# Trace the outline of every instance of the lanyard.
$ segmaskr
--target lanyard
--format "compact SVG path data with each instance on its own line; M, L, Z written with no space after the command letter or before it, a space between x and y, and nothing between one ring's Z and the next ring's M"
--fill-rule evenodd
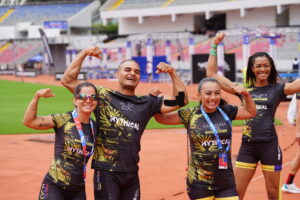
M216 138L217 144L219 149L221 150L223 149L222 146L221 141L219 137L218 132L216 128L205 111L204 110L202 104L201 107L201 111L204 117L208 123ZM220 112L223 117L227 122L230 126L230 127L232 130L232 126L231 121L227 115L225 114L221 108L217 107L217 108ZM227 147L225 151L228 152L230 147L231 137L231 131L230 129L229 135L230 133L230 140Z
M83 150L84 161L83 168L83 177L85 182L86 180L86 162L87 158L91 156L93 154L94 148L94 144L91 151L87 156L86 143L86 141L84 136L81 124L79 120L78 113L76 109L74 109L72 113L73 118L77 129L79 134ZM90 122L93 138L94 136L94 132L92 120L90 118Z

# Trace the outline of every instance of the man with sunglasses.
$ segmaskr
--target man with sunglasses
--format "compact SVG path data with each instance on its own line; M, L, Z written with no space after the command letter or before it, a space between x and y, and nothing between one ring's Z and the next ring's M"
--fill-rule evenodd
M98 105L95 111L96 121L98 126L99 134L96 139L94 156L92 166L95 170L94 179L94 183L95 199L124 200L134 199L136 200L140 199L140 187L138 173L138 168L140 145L141 136L148 122L152 116L158 113L166 113L174 110L188 103L185 87L173 67L165 63L160 63L157 67L156 73L169 73L173 84L173 96L167 97L159 97L150 95L144 96L136 96L135 90L140 80L140 66L133 60L129 59L124 61L120 64L116 74L118 81L118 89L114 91L108 88L98 87ZM101 50L97 47L88 47L80 52L75 59L66 70L61 83L72 92L79 82L77 79L82 64L86 56L93 56L101 59Z

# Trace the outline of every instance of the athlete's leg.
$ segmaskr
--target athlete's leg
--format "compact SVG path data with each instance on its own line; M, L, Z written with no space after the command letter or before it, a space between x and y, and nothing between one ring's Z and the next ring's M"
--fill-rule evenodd
M292 193L300 193L300 189L293 183L297 172L299 170L300 164L300 145L298 148L298 151L294 159L292 160L290 168L289 174L285 183L282 187L282 191Z
M294 175L296 175L296 174L300 167L300 147L299 145L298 151L296 155L291 164L290 169L290 173Z
M121 180L122 184L121 192L120 197L121 200L140 200L140 185L138 173L125 173L123 176L122 174L123 180ZM123 181L125 182L122 182Z
M238 155L234 170L235 181L236 183L236 188L240 199L243 200L244 197L248 186L251 180L255 173L256 169L257 163L259 159L257 156L257 146L259 146L260 145L256 143L242 142Z
M263 170L263 172L265 179L265 185L267 190L268 198L270 200L280 200L281 198L280 181L280 171L267 171Z
M108 200L106 199L113 200L119 200L120 194L120 186L117 178L114 174L114 172L105 171L101 170L95 170L94 175L94 194L95 200Z
M236 188L239 195L240 200L243 200L245 194L248 186L251 180L255 173L256 168L252 169L242 168L236 166L234 170L235 179L236 183Z
M296 130L296 142L298 145L298 151L291 163L289 174L285 183L282 187L282 191L293 193L300 193L300 189L293 183L298 170L299 170L300 166L300 126L300 109L297 110ZM297 107L298 106L300 106L300 101L298 98L299 97L297 93Z
M282 153L279 145L277 140L274 141L266 142L264 146L264 151L261 151L261 165L265 179L265 185L267 190L268 198L270 200L279 200L281 199L280 180L280 175L282 167Z
M236 190L236 187L234 186L223 190L217 191L215 195L217 197L214 199L219 200L239 200L238 194Z
M214 200L215 198L214 191L200 188L194 188L188 187L187 190L188 195L190 199L191 200Z
M65 199L74 200L86 200L86 193L84 187L83 189L79 189L75 191L71 191L69 190L64 193L68 193L64 196L66 196L70 197Z
M63 193L63 189L60 188L55 185L51 182L45 177L42 183L38 199L41 200L63 200L65 199Z

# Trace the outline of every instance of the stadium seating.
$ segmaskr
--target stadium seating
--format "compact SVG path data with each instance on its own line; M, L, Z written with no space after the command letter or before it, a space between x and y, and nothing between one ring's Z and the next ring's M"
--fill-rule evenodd
M41 24L45 21L65 20L75 14L83 8L89 4L87 3L74 3L72 4L58 4L36 5L30 5L20 6L16 7L14 12L1 23L0 24L1 25L13 25L19 22L31 22L34 24ZM1 16L10 8L8 7L0 7L0 13L2 14Z
M219 2L225 2L230 0L174 0L172 4L169 5L172 6L180 6L184 5L197 4L212 3Z
M150 8L160 7L171 6L178 6L185 5L198 4L211 3L218 2L231 1L229 0L173 0L175 1L171 0L118 0L114 2L110 4L111 5L107 7L106 10L122 10L131 9Z
M24 62L30 57L41 50L42 46L40 41L26 41L21 42L15 42L12 44L11 44L6 48L2 51L0 53L0 64L10 64L14 63L18 64ZM25 54L30 54L29 56L25 57L23 57L27 55Z

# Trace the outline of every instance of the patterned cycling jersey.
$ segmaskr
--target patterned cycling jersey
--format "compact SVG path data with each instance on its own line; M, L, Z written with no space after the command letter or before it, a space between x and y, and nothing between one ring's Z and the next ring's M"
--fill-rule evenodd
M228 169L218 169L218 154L225 152L226 147L231 143L231 127L218 110L212 113L207 113L212 122L216 128L222 144L223 149L221 151L218 147L216 138L208 123L204 117L199 106L193 108L179 109L178 114L187 130L189 137L191 152L191 159L189 163L187 179L187 183L189 187L197 188L201 188L213 190L217 190L229 187L235 185L231 161L230 150L228 153ZM236 106L228 105L219 106L229 118L231 120L235 119L238 109Z
M285 98L284 89L284 84L270 84L263 87L253 87L248 89L256 105L257 113L255 117L247 120L245 120L243 131L243 141L268 141L273 140L277 138L276 130L274 124L274 118L276 110L280 102Z
M54 158L52 162L48 173L46 177L52 182L58 186L65 189L75 190L79 187L83 187L85 183L83 177L83 167L84 161L83 150L79 134L78 132L71 112L60 114L55 114L51 115L53 121L55 126L54 128L55 132L55 147ZM92 149L93 143L93 137L91 128L90 124L81 123L86 143L87 152L89 153Z
M99 131L99 136L96 137L95 151L93 159L93 168L100 170L104 170L124 172L136 172L138 168L140 145L141 136L148 122L153 115L160 112L162 101L162 97L150 96L130 96L121 94L108 88L100 87L102 88L98 88L99 98L99 102L95 114Z

